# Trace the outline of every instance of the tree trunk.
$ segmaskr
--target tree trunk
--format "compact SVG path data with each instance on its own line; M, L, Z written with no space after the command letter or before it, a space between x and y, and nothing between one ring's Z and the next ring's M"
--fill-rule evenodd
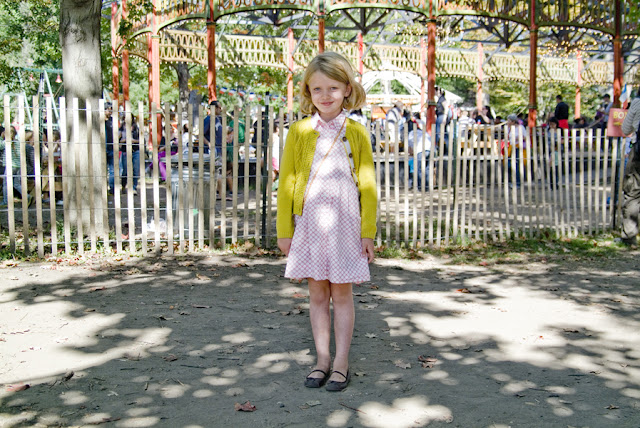
M186 115L188 111L188 106L190 93L189 88L189 82L190 74L188 64L184 62L174 63L174 67L177 75L178 82L179 96L179 102L181 106L184 116L183 118L179 118L179 127L182 120L186 119Z
M100 36L101 0L60 0L60 22L59 31L64 77L64 88L66 97L67 111L68 159L64 173L69 179L69 193L62 196L68 200L72 222L77 221L77 216L81 215L85 232L89 226L91 210L87 209L89 200L93 199L97 213L102 212L102 188L107 185L104 160L106 148L100 138L100 128L105 126L99 119L98 101L102 96L102 84L100 46ZM92 114L91 120L91 135L88 135L88 123L85 111L87 104L91 105ZM102 216L98 215L95 222L98 232L102 231ZM78 99L79 111L72 111L74 97ZM79 120L79 127L74 127L74 117L77 113Z

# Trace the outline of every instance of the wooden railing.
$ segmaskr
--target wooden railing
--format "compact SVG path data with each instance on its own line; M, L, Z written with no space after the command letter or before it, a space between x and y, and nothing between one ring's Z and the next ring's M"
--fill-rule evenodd
M61 101L60 139L49 144L45 136L55 134L53 125L45 120L34 132L35 139L28 143L24 125L24 108L5 97L5 128L15 123L19 129L16 139L5 139L4 163L11 166L17 143L21 166L10 176L3 175L3 186L17 179L27 197L9 191L7 203L0 208L0 240L5 251L43 254L95 252L105 249L143 253L196 251L247 241L264 248L274 248L276 235L275 229L277 184L273 170L274 126L284 130L284 112L244 111L223 112L223 125L256 122L256 127L246 126L245 141L240 141L237 128L227 152L207 154L203 144L190 144L186 151L178 150L166 164L166 180L161 179L159 150L172 151L170 138L159 143L156 131L140 143L140 184L137 191L121 185L119 158L115 156L115 187L112 195L108 192L103 109L91 112L68 107ZM508 131L504 126L473 128L460 133L455 122L426 159L397 145L382 144L391 140L377 123L370 129L375 140L375 159L378 188L378 222L377 245L418 247L462 244L479 240L488 242L527 237L591 235L614 228L619 217L620 183L624 158L621 139L606 138L598 128L551 134L539 127L523 137L521 157L504 142ZM150 117L165 116L164 135L172 135L171 121L184 113L146 111L141 104L135 112L128 106L124 123L131 123L131 113L137 114L144 131ZM186 140L204 141L202 110L195 124L191 110L185 117L191 131ZM79 135L81 118L92 117L101 125L98 140ZM34 101L34 117L52 117L50 103L41 110ZM132 155L135 148L129 132L121 151ZM88 154L88 167L82 170L82 153ZM127 171L133 171L132 156L127 157ZM281 155L283 141L275 144ZM418 169L428 172L418 177Z

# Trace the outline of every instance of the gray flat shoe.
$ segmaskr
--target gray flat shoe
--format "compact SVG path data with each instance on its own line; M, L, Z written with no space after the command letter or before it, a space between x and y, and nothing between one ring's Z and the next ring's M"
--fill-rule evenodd
M346 380L341 382L337 381L328 381L326 387L324 388L328 391L341 391L345 389L348 385L350 380L350 371L348 370L346 375L345 375L339 371L335 370L331 373L336 373L344 377L345 379Z
M325 384L329 376L325 371L319 369L315 369L309 373L305 379L304 386L308 388L319 388ZM315 372L319 372L323 374L323 377L319 378L313 377L308 377Z

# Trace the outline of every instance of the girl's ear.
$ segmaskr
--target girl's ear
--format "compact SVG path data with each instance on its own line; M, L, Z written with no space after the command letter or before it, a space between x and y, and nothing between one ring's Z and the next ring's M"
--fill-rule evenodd
M350 96L352 89L351 85L349 84L348 83L346 90L346 94L345 98Z

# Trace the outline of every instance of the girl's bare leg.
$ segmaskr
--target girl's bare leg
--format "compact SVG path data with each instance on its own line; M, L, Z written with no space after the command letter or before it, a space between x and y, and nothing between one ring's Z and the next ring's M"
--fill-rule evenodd
M331 363L330 348L331 321L330 308L331 288L328 280L318 281L309 278L308 283L310 295L310 318L317 356L316 368L328 372ZM323 378L322 374L318 372L314 372L309 376L315 378Z
M334 328L336 351L332 369L340 372L346 375L349 367L349 352L354 328L355 316L352 288L352 283L345 284L330 284L331 296L333 302ZM333 374L329 380L340 382L345 381L345 378L338 374Z

